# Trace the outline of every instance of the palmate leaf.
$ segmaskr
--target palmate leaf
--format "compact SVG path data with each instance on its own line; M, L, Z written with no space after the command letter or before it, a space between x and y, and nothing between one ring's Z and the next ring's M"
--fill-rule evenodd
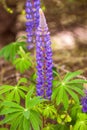
M14 61L14 65L15 65L17 70L18 70L22 73L29 69L31 65L31 62L29 61L27 60L29 59L19 58Z
M69 103L69 97L68 99L69 95L77 102L75 103L79 103L79 99L77 95L74 91L71 90L73 89L66 87L68 86L60 86L56 88L56 92L54 89L52 96L52 100L56 99L56 104L59 105L61 103L63 103L65 109L68 109Z
M24 43L26 42L17 42L19 41L11 43L3 48L2 49L0 52L0 57L3 57L7 60L12 60L13 61L14 60L18 50L19 50L19 48L21 45L24 49L26 44Z
M22 106L14 102L13 102L7 101L9 102L4 102L2 103L3 107L3 109L0 113L0 115L4 115L5 117L0 123L0 125L4 124L7 123L5 124L10 124L11 128L10 126L10 130L31 130L33 127L33 130L40 130L42 123L39 112L38 113L35 109L36 105L39 105L36 103L32 106L31 110L27 105L27 108L25 104L25 107ZM28 92L28 96L27 94L26 97L32 97L32 95L33 91L29 93ZM33 103L33 97L32 100L31 104L33 104L32 101ZM34 96L34 100L35 98L37 103L37 100ZM27 98L24 100L29 100ZM28 101L24 101L26 102Z
M25 93L28 92L29 88L28 90L28 87L24 86L20 85L22 86L19 85L23 82L25 82L26 84L27 80L26 78L21 78L17 84L16 86L5 85L1 86L0 87L0 95L5 94L6 100L11 101L13 100L19 103L20 103L20 98L25 98Z
M61 103L63 103L65 109L68 109L69 103L68 105L69 101L69 98L73 98L75 102L79 104L79 97L77 96L83 96L84 94L83 90L84 88L82 87L83 83L87 83L87 80L79 79L75 79L75 77L82 73L81 71L77 71L75 72L70 72L65 75L64 79L61 80L57 82L57 79L56 81L56 85L55 83L53 87L52 100L56 99L54 100L56 100L56 104L59 105Z
M1 86L2 89L0 91L1 96L3 94L5 94L7 100L11 101L14 100L18 102L20 102L20 95L18 91L19 88L17 86L13 86L5 85L6 86Z
M18 55L19 57L18 58L14 60L13 64L15 65L16 69L20 71L22 73L29 69L32 65L32 59L30 55L30 53L25 53L25 52L20 46L20 50L18 51Z
M32 126L34 129L34 130L38 129L36 130L40 130L41 125L41 121L40 116L36 111L32 110L30 110L30 111L23 108L22 107L21 111L17 111L16 106L13 112L11 110L11 113L9 112L10 110L10 107L8 112L7 112L3 111L4 112L2 113L7 115L4 119L4 120L1 121L0 124L5 124L6 123L11 124L11 129L9 130L17 130L15 129L19 127L19 126L24 128L20 129L23 130L26 129L24 130L30 129L31 130L31 126L32 124ZM30 124L31 122L31 125L29 125ZM10 101L9 103L11 103ZM8 113L8 115L6 114ZM23 123L23 127L22 125Z

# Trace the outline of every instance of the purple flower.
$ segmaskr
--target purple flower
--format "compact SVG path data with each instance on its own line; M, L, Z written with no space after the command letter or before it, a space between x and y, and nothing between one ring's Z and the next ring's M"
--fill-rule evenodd
M37 95L49 99L51 98L52 90L52 82L53 78L52 71L53 64L52 57L52 52L51 47L50 34L48 30L48 27L47 26L45 17L43 12L40 8L40 22L37 30L36 37L36 51L37 67L37 87L36 85L37 89Z
M26 3L25 7L26 5L26 10L25 8L26 12L26 20L27 18L26 27L27 37L28 49L34 48L33 47L36 40L36 35L35 37L36 33L36 30L39 24L39 12L40 4L40 0L27 0Z
M82 106L82 110L85 114L87 111L87 90L85 90L85 95L86 96L82 97L81 102Z

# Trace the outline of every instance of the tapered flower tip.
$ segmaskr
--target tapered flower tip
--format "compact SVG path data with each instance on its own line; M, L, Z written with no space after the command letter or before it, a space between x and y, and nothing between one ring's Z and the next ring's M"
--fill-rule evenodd
M42 28L46 28L47 26L46 19L44 14L41 8L39 10L40 17L40 21L39 26Z

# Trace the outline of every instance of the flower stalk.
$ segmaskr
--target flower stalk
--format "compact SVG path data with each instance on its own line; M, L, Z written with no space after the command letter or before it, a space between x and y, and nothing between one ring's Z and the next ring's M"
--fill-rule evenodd
M40 21L39 26L37 30L36 37L36 52L37 68L37 95L40 96L45 97L43 98L49 99L51 98L52 90L52 79L53 81L52 70L53 65L52 56L52 52L51 47L50 34L48 30L48 28L44 14L42 10L40 8Z
M27 18L26 27L27 37L28 49L34 48L33 47L36 41L36 31L39 24L39 12L40 4L40 0L27 0L26 3L26 10L25 8L26 12L26 20Z

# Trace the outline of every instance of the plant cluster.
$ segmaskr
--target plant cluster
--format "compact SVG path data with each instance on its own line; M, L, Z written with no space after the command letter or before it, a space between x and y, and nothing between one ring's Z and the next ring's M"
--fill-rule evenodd
M77 76L83 73L81 71L69 72L67 73L63 76L59 75L56 68L53 67L52 54L50 36L47 25L45 17L42 10L39 11L40 5L40 1L38 0L27 0L26 5L26 10L27 18L28 20L26 25L27 29L27 33L28 49L31 49L31 45L36 43L36 58L37 64L35 64L34 58L31 54L26 48L26 42L24 42L25 37L21 37L21 43L18 39L17 41L6 46L0 51L0 56L3 57L14 65L17 70L21 73L23 73L27 71L28 70L31 74L31 70L32 70L32 74L31 75L28 79L24 77L20 78L17 83L16 82L14 86L9 84L5 84L0 86L0 130L86 130L87 128L87 94L86 89L84 93L84 83L87 83L87 80L79 79ZM39 21L38 23L38 19L39 17Z

